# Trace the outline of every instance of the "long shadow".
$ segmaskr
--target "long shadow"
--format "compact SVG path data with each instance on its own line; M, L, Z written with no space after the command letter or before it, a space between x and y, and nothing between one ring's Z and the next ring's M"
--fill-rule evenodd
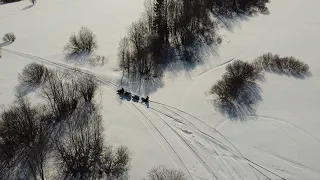
M134 77L133 75L128 78L124 78L118 83L123 87L125 87L125 89L138 95L141 95L146 96L152 94L152 93L157 91L158 89L163 87L164 85L163 77L162 76L156 77L145 77L137 75L135 76Z
M244 120L249 116L255 116L256 114L256 110L257 106L262 99L261 95L262 91L258 84L254 83L248 83L241 88L243 89L238 90L238 94L236 99L231 100L229 99L218 99L214 100L214 105L217 110L223 115L232 120Z
M11 42L4 42L0 43L0 48L6 46L10 45L11 44L13 43Z
M0 5L4 5L17 2L20 2L22 0L15 0L17 1L7 2L2 2L1 0Z
M29 9L33 7L35 5L29 5L27 6L22 9L23 11Z

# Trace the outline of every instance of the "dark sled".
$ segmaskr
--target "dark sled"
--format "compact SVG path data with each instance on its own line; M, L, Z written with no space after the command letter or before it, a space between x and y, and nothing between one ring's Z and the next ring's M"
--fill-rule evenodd
M133 101L138 102L139 102L140 98L140 97L136 95L135 94L132 98Z
M145 103L149 103L149 97L148 96L145 98L141 98L142 102Z

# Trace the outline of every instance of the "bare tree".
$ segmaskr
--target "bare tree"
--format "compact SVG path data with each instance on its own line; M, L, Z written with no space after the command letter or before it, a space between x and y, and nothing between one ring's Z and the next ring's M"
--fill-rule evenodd
M14 42L16 38L17 37L13 34L15 33L6 33L3 38L3 41L8 42Z
M65 47L65 52L66 52L68 56L77 55L85 53L90 53L97 49L98 47L96 37L91 30L85 27L81 27L80 32L79 30L78 34L72 34L70 38L69 37L69 41Z
M2 177L8 177L5 179L14 179L18 178L29 179L45 179L44 169L46 164L47 154L50 150L50 128L47 123L44 113L42 113L46 110L41 107L31 107L28 101L20 98L17 106L13 106L3 112L1 116L0 127L0 168Z
M147 180L187 180L186 176L180 171L173 169L169 169L163 166L157 166L159 167L154 167L153 169L149 171Z
M81 95L85 102L91 102L94 97L96 93L98 88L98 84L93 76L94 75L89 75L85 74L87 75L80 75L80 78L77 79L79 86L79 90Z
M80 93L79 90L79 86L75 79L67 80L62 78L61 76L62 75L57 72L51 72L48 76L45 83L44 84L41 88L41 94L45 99L48 103L52 112L55 116L57 121L60 121L68 118L74 111L77 107L79 102Z
M103 145L102 130L100 123L101 117L96 111L84 114L79 111L79 116L74 116L74 118L78 118L77 121L74 119L70 119L67 124L66 135L60 136L55 140L56 152L56 157L59 163L59 167L60 171L59 178L64 179L80 180L84 179L117 178L122 176L128 171L130 158L127 148L123 147L117 148L115 152L111 146L106 147Z
M43 65L41 65L36 63L33 63L26 65L22 71L22 72L18 77L21 84L25 84L32 85L43 83L41 82L45 81L46 75L50 72L48 72L49 70Z

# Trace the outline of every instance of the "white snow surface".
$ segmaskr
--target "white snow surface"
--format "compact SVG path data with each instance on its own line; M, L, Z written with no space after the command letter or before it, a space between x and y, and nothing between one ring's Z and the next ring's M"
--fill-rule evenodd
M0 62L0 104L5 106L14 102L18 75L26 64L33 62L43 63L51 67L66 69L76 66L83 70L93 72L102 83L101 98L104 133L107 144L128 146L132 154L130 179L141 180L154 165L163 165L183 171L189 179L197 180L230 179L260 179L320 180L320 120L319 116L320 88L320 67L319 56L320 24L320 0L273 0L269 5L270 15L256 17L234 24L232 31L223 31L224 44L216 50L217 54L203 57L206 63L187 73L183 71L166 73L164 85L151 94L149 108L142 104L119 99L115 92L116 87L107 82L116 82L122 75L117 69L117 50L120 38L124 36L129 25L140 17L144 6L144 0L40 0L32 8L29 1L24 1L0 5L0 36L11 31L17 36L16 41L8 46L3 47ZM265 81L261 83L263 101L257 106L256 116L251 116L241 121L228 119L215 110L206 92L223 75L226 62L235 57L242 60L249 61L267 52L277 53L282 56L293 56L310 65L312 76L304 79L268 74ZM97 35L99 47L97 54L107 57L107 63L102 67L94 67L64 60L63 49L71 34L78 31L82 25L88 27ZM37 103L38 98L37 91L30 93L31 102Z

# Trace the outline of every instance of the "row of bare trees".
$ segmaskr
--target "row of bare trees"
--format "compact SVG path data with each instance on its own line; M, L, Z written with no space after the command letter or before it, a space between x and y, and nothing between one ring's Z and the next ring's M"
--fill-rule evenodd
M177 60L193 64L199 62L199 58L197 58L197 54L202 47L206 46L219 45L222 40L218 33L218 26L227 19L232 19L251 16L260 13L269 13L266 4L270 1L266 0L175 0L146 0L146 5L145 12L142 18L132 24L126 37L124 37L120 43L119 50L119 64L121 68L126 76L140 76L148 78L153 77L161 77L166 65Z
M125 175L129 169L130 161L130 154L127 148L123 146L117 148L105 145L103 141L101 122L102 118L100 114L98 105L95 100L95 96L99 88L98 84L93 76L80 74L76 71L72 71L68 73L53 70L37 64L26 65L23 71L19 76L20 81L29 85L36 84L40 86L39 92L44 104L39 104L32 106L25 97L19 96L16 104L4 109L1 115L0 122L0 179L42 179L68 179L72 180L89 179L118 179Z

